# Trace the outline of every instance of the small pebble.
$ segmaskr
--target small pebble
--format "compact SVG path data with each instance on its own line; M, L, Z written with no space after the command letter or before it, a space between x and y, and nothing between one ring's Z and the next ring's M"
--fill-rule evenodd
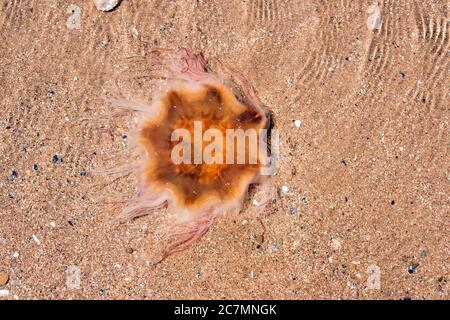
M410 274L414 273L418 265L416 264L412 264L410 265L409 265L407 270L409 274L410 272Z
M9 277L7 273L5 272L0 272L0 285L3 286L7 284L9 280Z
M331 246L333 250L337 251L341 249L341 243L340 241L336 239L332 239L331 242Z
M59 159L58 155L54 154L56 155L53 155L52 160L52 162L56 163L60 161L60 157Z
M127 135L123 135L122 138L125 142L126 141L128 140L128 136Z
M294 123L297 128L300 128L301 124L301 120L295 120Z
M407 75L402 71L399 72L402 78L403 78Z
M34 241L35 242L39 245L42 243L40 241L33 233L32 237Z
M12 171L11 175L13 178L17 178L18 176L18 175L17 171L13 170L15 171Z
M82 177L87 176L87 172L85 171L81 171L80 174L80 176L84 176Z
M33 164L33 168L32 166L33 171L38 171L38 165L37 164Z
M287 193L289 190L290 189L286 186L282 186L281 190L283 193Z
M134 251L134 249L130 247L126 249L126 251L128 254L132 254Z
M94 0L95 5L99 11L110 11L116 7L120 1L121 0Z
M14 252L13 256L14 258L18 258L19 257L19 253L18 252Z
M56 223L52 221L51 223L50 221L50 226L54 228L55 226L56 228Z

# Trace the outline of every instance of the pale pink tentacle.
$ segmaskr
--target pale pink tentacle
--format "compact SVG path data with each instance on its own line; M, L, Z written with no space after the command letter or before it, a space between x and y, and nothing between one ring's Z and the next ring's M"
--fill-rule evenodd
M194 242L204 235L209 229L209 227L214 223L215 216L211 214L205 214L199 218L185 223L180 223L172 226L172 232L170 236L171 240L170 244L163 250L161 259L155 264L160 263L173 253L185 250L188 247Z

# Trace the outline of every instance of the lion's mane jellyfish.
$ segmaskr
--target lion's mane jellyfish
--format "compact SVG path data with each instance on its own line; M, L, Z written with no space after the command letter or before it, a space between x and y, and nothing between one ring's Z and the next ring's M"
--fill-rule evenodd
M207 231L216 217L232 210L241 210L250 185L264 183L270 154L266 140L270 122L269 115L257 97L252 86L237 70L229 67L221 67L224 71L220 73L211 72L207 67L206 62L201 54L194 54L187 49L173 50L160 49L152 51L152 59L165 71L158 87L152 95L150 103L132 101L111 97L107 98L113 107L135 112L138 120L133 142L140 150L140 160L128 165L137 173L139 193L136 197L127 201L120 218L125 221L149 214L166 206L172 220L170 228L169 243L162 253L162 260L172 253L183 250ZM243 135L244 140L239 141L239 134Z

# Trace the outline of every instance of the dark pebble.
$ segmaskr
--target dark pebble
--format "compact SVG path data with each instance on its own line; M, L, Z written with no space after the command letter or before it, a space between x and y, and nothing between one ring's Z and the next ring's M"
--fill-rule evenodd
M402 71L399 72L402 78L403 78L407 75Z
M410 265L409 265L407 270L409 274L410 272L410 274L414 273L418 265L416 264L412 264Z
M82 171L81 173L80 171L80 176L84 176L82 177L87 176L87 172L86 171Z
M60 157L59 159L58 155L53 155L52 160L52 162L56 163L60 161Z
M38 171L38 165L37 164L33 164L33 167L32 167L34 171Z
M13 170L11 175L13 178L17 178L18 174L17 171L14 170L14 172Z

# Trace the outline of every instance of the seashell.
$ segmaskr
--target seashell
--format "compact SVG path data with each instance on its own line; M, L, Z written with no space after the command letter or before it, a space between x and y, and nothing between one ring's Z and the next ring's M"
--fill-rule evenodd
M98 10L103 11L110 11L116 7L119 4L120 0L94 0L94 2Z

